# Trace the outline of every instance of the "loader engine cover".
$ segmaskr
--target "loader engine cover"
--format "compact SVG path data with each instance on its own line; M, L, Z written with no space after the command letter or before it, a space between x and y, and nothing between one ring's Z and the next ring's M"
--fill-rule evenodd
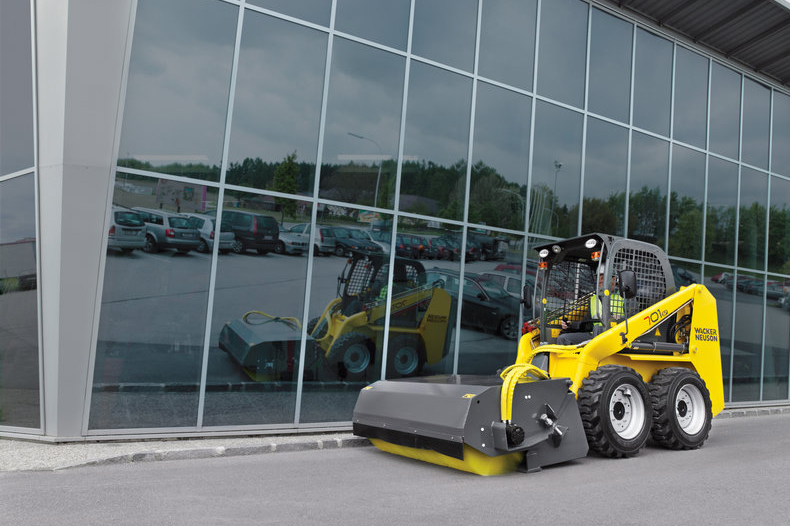
M520 465L528 471L586 456L588 447L575 397L565 378L527 381L516 385L512 401L512 416L509 423L500 419L502 380L499 376L443 375L422 378L379 381L361 390L353 415L353 430L356 435L367 437L380 449L405 456L485 475L511 471Z

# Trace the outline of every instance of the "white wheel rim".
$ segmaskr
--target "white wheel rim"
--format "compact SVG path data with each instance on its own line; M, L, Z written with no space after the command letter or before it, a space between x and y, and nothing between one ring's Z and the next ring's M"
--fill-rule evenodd
M617 387L610 400L609 407L609 414L610 422L615 432L623 439L628 440L635 438L642 432L644 426L646 415L644 402L639 394L633 386L627 385L622 385Z
M358 374L364 372L370 363L370 352L366 345L362 344L353 344L345 352L343 361L347 371L353 374Z
M397 373L401 375L411 374L416 368L419 361L418 353L416 349L410 346L405 346L397 350L394 357L394 366Z
M700 390L695 386L691 384L685 384L679 390L675 400L675 413L678 424L683 431L689 435L694 435L700 432L704 426L706 413L705 408L704 398Z

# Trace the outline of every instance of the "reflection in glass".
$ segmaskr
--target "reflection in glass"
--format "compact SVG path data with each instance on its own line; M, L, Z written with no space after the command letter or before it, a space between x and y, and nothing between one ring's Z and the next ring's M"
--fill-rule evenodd
M380 379L382 361L387 289L389 282L389 260L392 230L392 216L383 214L368 214L356 209L324 206L318 211L318 228L324 236L333 235L337 253L345 256L315 258L313 262L311 290L307 328L308 337L303 390L299 423L342 421L350 421L360 387Z
M40 407L37 291L38 285L36 258L37 235L36 231L34 175L29 174L0 182L0 343L0 425L30 428L41 428Z
M418 375L449 374L453 371L455 340L458 334L455 329L458 305L458 273L460 266L457 257L453 263L447 247L460 246L461 234L447 230L449 225L434 223L429 227L425 221L401 218L398 223L396 238L396 256L395 267L392 273L392 308L390 314L389 341L388 347L386 377L393 378Z
M30 4L30 0L4 0L0 6L0 116L0 176L26 169L34 166L33 105Z
M532 90L537 9L537 0L486 0L482 7L478 73L482 76L527 90Z
M292 0L248 0L248 3L276 11L283 14L325 26L329 26L331 7L331 0L300 0L296 2Z
M106 259L89 424L89 429L143 428L196 426L211 257L194 251L200 244L200 234L180 212L205 212L203 200L181 204L173 196L203 194L198 189L178 183L130 174L119 173L112 204L136 216L145 223L145 248L128 251L109 250ZM115 236L121 230L133 230L136 224L128 221L115 226Z
M711 151L738 160L739 140L739 132L741 89L741 75L715 62L712 64L710 90L711 94L710 107L710 121L709 146Z
M690 263L671 259L670 262L672 270L674 281L677 288L688 286L692 284L702 283L701 277L701 268L699 264Z
M474 223L517 230L524 228L528 168L531 113L531 98L481 82L478 85L470 196L468 220Z
M628 130L623 128L591 117L588 122L585 165L582 233L601 232L620 236L624 235L625 204L628 154Z
M344 32L388 46L402 50L406 49L410 11L410 0L338 0L336 10L335 29Z
M761 366L761 357L762 353L761 342L764 311L762 297L758 297L748 292L753 286L764 283L765 277L757 274L739 272L735 280L736 287L732 287L732 282L727 285L735 289L736 302L735 323L735 340L733 345L732 402L744 401L748 400L753 401L760 400Z
M578 0L554 0L541 4L541 17L537 89L538 93L580 108L584 106L584 94L588 14L588 5Z
M673 44L669 41L639 28L637 32L636 40L634 82L633 124L638 127L667 136L669 135L670 111L672 79Z
M743 139L741 157L742 162L764 169L768 169L770 119L770 89L747 78L744 78L742 135Z
M411 66L400 196L400 211L410 212L458 220L462 219L465 202L466 176L471 100L471 79L413 61Z
M705 266L705 279L704 284L715 298L716 303L720 344L725 401L729 401L731 360L732 354L732 312L735 274L733 268Z
M323 150L320 189L320 196L333 200L389 208L393 206L403 88L405 58L336 37L334 43Z
M675 146L673 152L670 203L669 234L669 253L674 256L696 259L702 259L702 246L703 206L705 194L705 154L679 146Z
M458 372L462 374L492 374L515 361L517 348L517 339L521 334L521 322L520 301L523 294L522 265L524 237L470 228L467 231L467 245L471 245L482 256L477 259L467 259L462 287L460 346ZM534 290L534 269L526 272L526 285Z
M138 5L133 46L131 54L118 165L127 167L217 181L219 177L238 12L238 8L225 2L184 0L140 0Z
M582 115L541 101L536 106L532 184L530 202L530 215L528 228L532 232L560 237L574 237L577 233L581 165Z
M675 89L673 113L673 133L675 139L702 148L706 147L707 100L708 94L708 59L679 46L676 49L675 78Z
M590 62L588 107L589 111L627 123L629 118L631 71L631 57L633 33L633 25L597 9L592 10L592 25L590 41Z
M766 174L743 167L741 174L738 243L738 266L761 270L765 268L765 244L766 240L765 233L768 190L768 180Z
M667 142L639 133L634 132L632 139L631 178L630 188L629 205L628 237L648 242L664 248L665 240L666 207L669 146Z
M475 38L477 19L477 0L415 0L412 42L412 52L416 55L460 69L472 72L475 49Z
M788 363L790 344L790 302L784 292L784 286L790 284L784 277L768 275L764 290L766 302L765 321L765 354L763 368L763 400L786 400L788 396L788 372L790 368ZM758 287L755 292L761 296L763 291Z
M276 254L260 255L247 252L220 256L217 266L212 322L210 334L206 391L203 424L208 426L227 425L289 423L294 420L302 327L302 320L310 235L290 230L296 226L310 223L311 207L294 200L279 198L263 201L264 196L242 193L227 193L221 222L229 226L237 242L244 242L246 247L271 246ZM305 374L315 374L316 364L312 355Z
M738 165L710 156L709 161L709 179L712 183L708 185L707 195L706 239L705 260L712 262L730 265L735 264L735 249L736 221L738 190Z
M790 181L777 177L772 177L770 191L771 195L770 204L768 251L768 271L790 274Z
M786 176L790 176L790 148L785 147L790 143L790 96L774 91L773 104L772 135L771 166L772 171L779 173Z
M257 13L248 12L245 17L240 51L233 119L230 142L229 164L226 180L229 184L294 193L312 194L317 150L319 122L326 54L327 36L321 32ZM299 169L292 176L277 178L277 167L291 156Z

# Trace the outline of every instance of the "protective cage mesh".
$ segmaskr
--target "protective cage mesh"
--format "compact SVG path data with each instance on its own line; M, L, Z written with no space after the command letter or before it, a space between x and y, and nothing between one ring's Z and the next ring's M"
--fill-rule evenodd
M647 251L630 248L622 248L615 253L613 269L615 273L624 270L632 270L636 273L637 281L637 293L635 298L626 301L626 315L631 316L646 309L658 301L666 297L667 291L667 282L661 262L657 255Z
M551 321L563 317L572 322L579 321L589 318L589 297L595 293L595 268L585 261L578 261L566 260L552 266L544 291L544 296L547 301L547 320Z

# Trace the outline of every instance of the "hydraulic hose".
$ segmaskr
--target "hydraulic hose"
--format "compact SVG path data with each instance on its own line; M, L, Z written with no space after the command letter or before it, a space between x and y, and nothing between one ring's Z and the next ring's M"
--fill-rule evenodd
M517 384L526 381L532 381L536 380L549 379L548 373L534 365L528 363L524 364L515 364L506 368L500 375L503 380L503 384L501 390L501 420L504 422L510 422L512 415L512 407L514 391ZM532 380L527 377L532 376Z

